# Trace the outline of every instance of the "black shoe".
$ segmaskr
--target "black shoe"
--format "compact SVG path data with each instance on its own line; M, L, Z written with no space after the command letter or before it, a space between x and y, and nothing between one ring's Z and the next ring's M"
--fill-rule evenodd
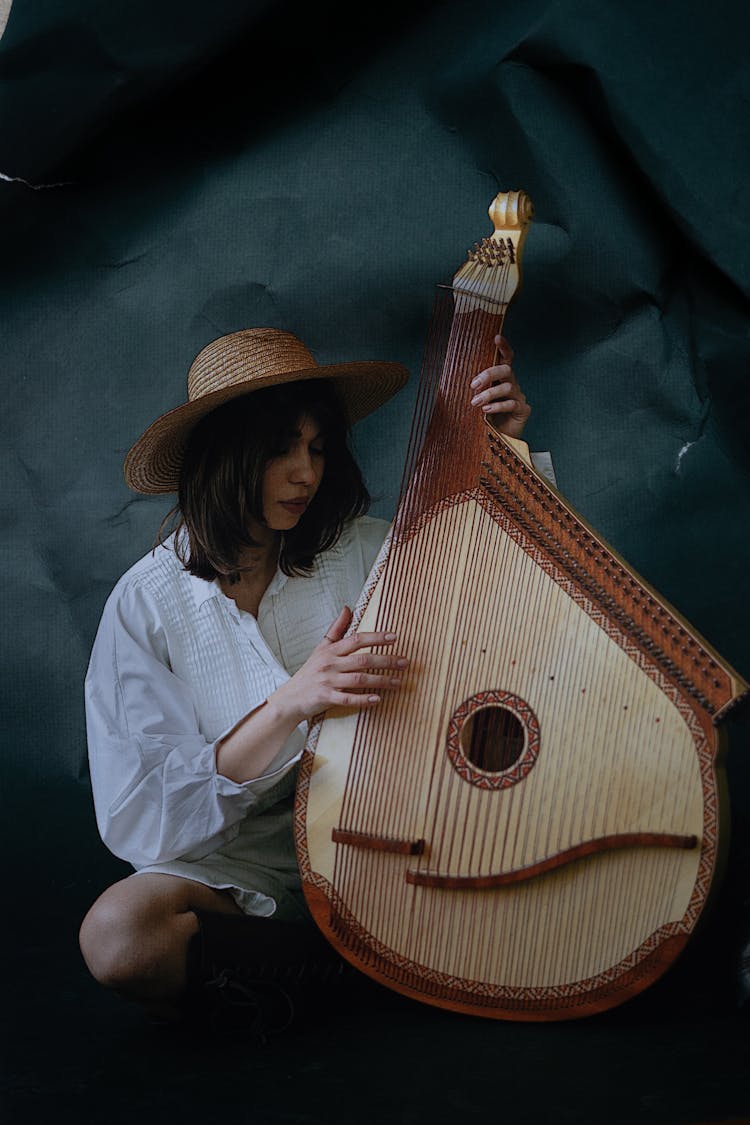
M241 1032L260 1044L285 1031L295 1022L329 1008L340 981L358 975L334 950L311 923L295 923L254 917L197 912L200 929L188 944L187 991L183 1006L190 1022L210 1028L212 1033Z
M203 1006L208 1018L208 1026L213 1034L218 1034L239 1032L259 1045L265 1045L271 1037L281 1034L291 1026L295 1016L295 1005L290 994L279 982L268 979L253 979L239 970L223 969L216 977L205 982L203 988Z

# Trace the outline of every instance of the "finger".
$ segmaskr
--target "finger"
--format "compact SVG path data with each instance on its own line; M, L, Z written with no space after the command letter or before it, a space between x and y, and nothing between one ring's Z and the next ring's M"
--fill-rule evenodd
M499 364L486 369L478 374L470 383L471 389L476 391L484 389L502 382L515 382L515 377L512 368L507 364Z
M506 364L510 364L514 356L514 352L513 349L505 337L499 334L493 339L500 355Z
M401 677L390 675L380 675L367 672L350 672L336 675L335 680L330 681L335 690L350 691L386 690L398 688L402 682Z
M337 617L328 628L323 636L323 640L333 643L341 639L345 635L353 616L350 607L345 605L342 609Z
M383 632L365 632L361 633L354 633L339 642L337 647L340 655L346 655L355 652L361 648L393 644L397 639L396 634Z
M513 383L506 382L497 384L474 396L471 401L472 405L482 405L494 402L508 401L512 396L518 402L519 390Z
M330 706L360 709L364 709L372 707L378 704L382 700L379 694L360 694L338 693L336 699L331 701Z
M504 399L500 401L491 401L482 405L482 412L486 414L512 413L517 409L519 404L514 399Z
M521 403L513 400L506 400L505 402L491 403L482 407L483 414L487 415L506 414L521 422L527 421L531 413L531 406L526 402Z
M396 654L378 654L363 651L340 656L335 664L336 670L340 672L346 672L369 669L396 670L403 670L410 665L409 658Z

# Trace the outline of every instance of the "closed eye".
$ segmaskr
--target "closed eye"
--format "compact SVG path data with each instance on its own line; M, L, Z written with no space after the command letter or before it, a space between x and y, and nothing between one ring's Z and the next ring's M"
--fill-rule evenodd
M325 435L315 427L307 425L302 425L297 428L291 429L284 434L280 435L279 445L270 453L270 461L294 455L304 442L311 457L325 457Z

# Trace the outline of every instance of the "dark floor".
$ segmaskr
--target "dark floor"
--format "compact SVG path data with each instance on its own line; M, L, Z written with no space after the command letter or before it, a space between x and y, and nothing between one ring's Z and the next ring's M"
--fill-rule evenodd
M499 1122L503 1125L628 1125L638 1122L666 1125L750 1121L750 1010L737 1008L728 910L721 897L703 934L662 981L628 1004L588 1020L547 1024L504 1023L446 1013L365 984L355 998L349 990L325 1010L260 1049L238 1033L218 1037L149 1024L139 1010L102 991L89 977L77 951L77 924L88 905L121 868L103 854L92 826L71 841L56 827L58 875L17 902L3 929L13 948L4 958L6 1043L3 1049L3 1121L13 1125L57 1123L150 1125L157 1122L206 1123L218 1120L255 1125L417 1123ZM44 851L43 837L28 846ZM76 802L67 795L67 813Z
M750 1119L750 1019L728 1005L703 998L693 1007L680 992L692 981L684 970L622 1008L582 1022L543 1025L498 1023L445 1013L378 990L357 1005L341 999L314 1024L310 1022L259 1049L239 1035L200 1038L174 1028L150 1025L138 1010L97 989L79 961L71 931L56 948L32 941L22 953L7 984L5 1014L12 1013L5 1051L5 1120L16 1125L28 1122L205 1122L225 1113L232 1122L284 1123L303 1122L439 1122L499 1120L509 1123L584 1122L599 1125L649 1121L661 1125Z

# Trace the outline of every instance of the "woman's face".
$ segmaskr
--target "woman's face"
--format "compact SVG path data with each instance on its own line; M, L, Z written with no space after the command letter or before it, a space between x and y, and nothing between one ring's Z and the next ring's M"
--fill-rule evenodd
M317 423L309 417L303 417L296 428L290 435L287 444L270 459L265 469L262 486L263 517L268 528L277 531L287 531L296 526L317 491L323 476L325 465L324 440Z

